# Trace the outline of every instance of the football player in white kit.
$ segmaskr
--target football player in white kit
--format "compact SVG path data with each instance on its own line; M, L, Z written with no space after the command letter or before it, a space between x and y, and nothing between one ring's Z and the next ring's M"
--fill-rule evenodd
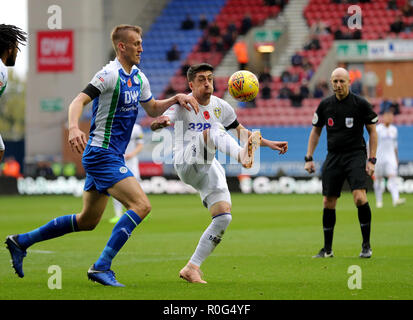
M141 181L140 173L139 168L139 163L138 154L142 151L144 144L142 127L135 123L132 130L130 141L126 149L125 154L125 164L130 170L138 181ZM115 214L116 215L109 220L110 223L117 223L123 214L123 206L121 202L113 198L113 203Z
M378 144L377 153L377 160L375 172L374 188L376 199L376 208L383 208L383 193L385 190L385 178L387 178L387 188L391 194L393 206L396 206L405 203L406 199L399 197L399 192L397 183L398 159L398 145L397 141L398 137L398 132L397 127L392 124L394 117L393 112L391 109L384 112L382 120L383 122L377 125Z
M26 33L19 28L13 25L0 24L0 98L5 90L7 85L8 79L8 71L7 67L14 66L19 49L17 44L24 44L26 41ZM2 160L5 150L5 146L0 133L0 161Z
M234 109L225 101L213 95L213 67L206 63L190 66L187 77L192 94L198 102L200 109L200 113L186 112L178 105L171 106L163 115L152 122L151 129L156 130L175 123L174 167L181 180L198 190L204 205L211 213L212 221L201 237L193 254L186 266L179 272L179 276L189 282L198 283L206 283L201 276L200 266L221 240L225 231L232 219L231 212L231 199L226 180L224 169L215 157L216 149L235 159L246 168L251 168L254 160L254 153L260 145L269 147L274 150L278 150L280 154L284 154L288 148L288 143L284 141L274 141L263 139L259 131L251 132L238 123ZM233 137L226 132L230 129L235 129L239 138L246 145L242 148Z

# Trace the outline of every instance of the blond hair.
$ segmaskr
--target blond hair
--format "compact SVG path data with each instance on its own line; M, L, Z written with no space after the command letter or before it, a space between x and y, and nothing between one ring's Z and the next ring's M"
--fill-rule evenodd
M126 42L127 40L127 31L133 31L137 33L141 36L142 34L142 28L138 26L123 24L122 24L115 27L114 28L111 33L111 38L114 50L117 52L117 44L120 42Z

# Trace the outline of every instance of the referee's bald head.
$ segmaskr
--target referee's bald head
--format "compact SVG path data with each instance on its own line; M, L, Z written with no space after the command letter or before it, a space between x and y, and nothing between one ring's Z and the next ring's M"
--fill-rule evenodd
M335 69L334 69L331 75L331 79L332 79L337 76L344 77L348 79L350 79L349 72L344 68L340 67Z

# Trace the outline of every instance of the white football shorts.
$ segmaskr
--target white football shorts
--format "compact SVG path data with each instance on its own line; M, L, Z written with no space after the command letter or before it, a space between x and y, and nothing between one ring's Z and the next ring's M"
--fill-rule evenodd
M225 201L231 205L231 198L227 183L224 169L215 157L215 150L206 151L202 133L200 135L186 146L183 153L176 154L177 158L174 165L176 171L181 181L195 188L200 194L201 199L205 207L209 209L214 204L221 201ZM205 153L207 159L213 159L209 161L203 160Z
M394 161L379 161L376 163L375 170L375 176L378 177L382 177L397 176L398 170L397 163Z

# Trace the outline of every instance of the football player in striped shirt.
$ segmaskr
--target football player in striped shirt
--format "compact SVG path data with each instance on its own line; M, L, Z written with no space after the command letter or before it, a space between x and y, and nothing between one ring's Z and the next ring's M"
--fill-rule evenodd
M26 249L35 243L58 237L71 232L93 230L99 222L103 214L110 195L122 203L127 210L114 227L108 242L100 256L88 271L88 278L103 285L116 286L125 286L117 281L111 267L112 260L127 241L134 229L151 210L150 202L136 179L125 164L124 156L138 112L139 103L150 117L159 116L172 105L178 103L186 109L198 112L198 103L191 95L179 94L164 100L155 100L152 96L148 79L136 66L140 61L142 51L142 31L139 26L119 25L113 29L111 37L117 57L96 74L88 85L72 102L69 107L69 142L73 152L83 153L82 162L86 172L86 178L83 196L83 207L80 213L67 215L56 218L45 225L28 233L8 236L6 242L12 257L13 267L20 278L24 276L22 265L23 259L26 255ZM78 122L84 107L93 100L93 112L88 142L84 133L79 129Z
M8 71L7 67L10 67L15 65L17 54L19 50L18 45L26 43L26 33L19 28L13 25L0 24L0 98L5 90L7 85L8 77ZM2 160L5 150L5 146L0 133L0 161Z

